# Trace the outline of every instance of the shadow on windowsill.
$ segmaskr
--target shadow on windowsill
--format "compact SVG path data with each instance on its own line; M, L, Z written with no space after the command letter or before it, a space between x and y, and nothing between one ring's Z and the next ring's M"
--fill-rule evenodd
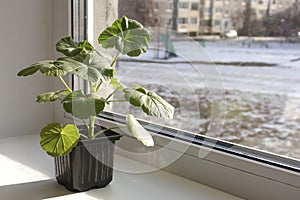
M56 180L50 179L52 180L39 181L12 185L2 186L0 188L0 199L7 200L39 200L43 199L52 198L65 195L72 194L72 192L66 189L62 186L57 183Z

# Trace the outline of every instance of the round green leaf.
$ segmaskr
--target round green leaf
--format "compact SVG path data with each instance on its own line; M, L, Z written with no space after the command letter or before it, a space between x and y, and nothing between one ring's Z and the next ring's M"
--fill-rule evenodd
M76 126L72 124L69 124L64 127L59 123L50 123L41 130L40 135L40 144L43 150L45 150L49 155L54 156L60 156L64 155L68 153L72 150L72 148L76 146L80 136L78 130Z
M72 93L65 97L62 101L65 111L73 115L74 117L82 119L87 119L92 116L95 116L104 110L105 104L105 100L100 98L96 98L96 97L92 95L88 95L88 96L84 95L81 90L79 90Z
M114 75L114 71L107 59L106 57L99 53L95 51L94 51L84 55L79 55L75 57L76 61L80 62L81 64L73 73L79 77L89 81L96 82L100 80L101 79L105 82L109 81L113 76Z
M132 19L128 19L128 18L124 16L117 20L110 26L101 33L98 38L98 42L105 48L116 48L120 52L125 55L132 56L138 56L143 53L147 51L149 43L151 36L150 32L146 29L138 22Z

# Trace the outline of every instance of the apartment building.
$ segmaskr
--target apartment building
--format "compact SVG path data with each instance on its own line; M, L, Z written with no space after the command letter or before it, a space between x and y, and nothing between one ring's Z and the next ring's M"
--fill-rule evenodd
M245 27L251 21L262 19L264 17L273 15L286 10L299 4L298 0L119 0L119 14L128 16L137 19L147 26L165 27L174 27L172 25L175 18L177 22L177 31L192 36L197 36L203 34L219 34L232 29L239 30ZM175 7L178 9L174 12Z
M182 1L180 0L178 3L178 22L177 31L183 33L187 34L191 36L196 36L199 34L200 16L199 12L200 8L200 1L198 0L186 0Z
M172 27L173 8L173 0L153 0L153 9L155 24L153 24L157 27L165 28L169 28Z
M154 8L155 4L154 4L153 0L119 0L118 11L120 17L124 15L128 16L127 17L135 19L140 22L146 27L155 26L156 23L154 13Z

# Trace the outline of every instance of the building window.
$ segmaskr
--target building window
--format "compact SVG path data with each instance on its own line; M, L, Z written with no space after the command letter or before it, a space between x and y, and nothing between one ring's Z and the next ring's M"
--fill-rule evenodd
M191 20L191 24L197 24L198 22L198 18L196 17L192 17Z
M166 11L171 11L173 8L173 3L167 3L166 6Z
M207 8L207 6L204 10L205 13L207 14L211 14L211 8Z
M179 9L189 9L189 2L179 2L179 7L178 5Z
M213 25L220 26L221 22L220 20L215 20L214 23L215 24Z
M226 8L224 12L225 16L229 16L230 12L228 8Z
M139 5L139 8L143 8L142 9L146 8L146 4L145 0L140 0L138 1Z
M260 9L259 12L260 15L265 15L266 14L266 10L262 9Z
M159 2L154 2L154 9L157 10L159 9Z
M204 20L204 25L207 26L211 26L212 24L212 20Z
M179 19L178 17L178 23L181 24L188 24L188 18L184 17L180 17Z
M199 8L199 3L192 3L191 6L191 10L198 10Z
M222 13L223 9L220 7L216 7L215 10L216 13L218 14Z
M235 18L238 14L238 10L236 8L233 10L233 14Z

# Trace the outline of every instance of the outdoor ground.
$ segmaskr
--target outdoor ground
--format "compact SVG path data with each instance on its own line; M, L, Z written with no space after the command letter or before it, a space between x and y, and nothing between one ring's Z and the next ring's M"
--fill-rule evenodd
M146 117L136 109L126 106L115 105L113 110L117 112L130 111L156 123L161 123L197 133L211 136L248 146L300 159L300 47L300 43L266 42L255 43L250 41L225 40L217 42L206 42L204 48L199 42L187 41L178 41L173 43L178 57L163 59L166 51L155 49L156 44L151 44L152 48L144 55L135 60L124 57L118 64L117 74L126 85L138 84L155 91L165 98L176 108L174 120L159 120ZM213 126L218 127L216 131Z

